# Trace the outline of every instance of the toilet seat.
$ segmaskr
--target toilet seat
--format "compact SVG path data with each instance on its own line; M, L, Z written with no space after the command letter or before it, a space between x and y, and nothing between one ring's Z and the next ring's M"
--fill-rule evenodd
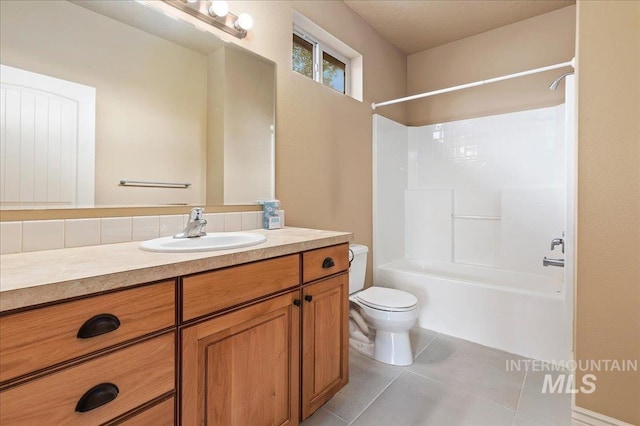
M391 312L405 312L415 309L417 305L417 298L412 294L396 289L381 287L371 287L355 294L357 301L373 309Z

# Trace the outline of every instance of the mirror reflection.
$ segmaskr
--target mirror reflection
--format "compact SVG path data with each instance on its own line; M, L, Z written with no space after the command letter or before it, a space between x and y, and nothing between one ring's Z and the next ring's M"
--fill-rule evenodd
M0 54L2 85L2 166L0 192L2 208L53 208L188 204L245 204L274 197L275 63L236 46L223 42L210 33L137 2L129 1L4 1L0 3Z

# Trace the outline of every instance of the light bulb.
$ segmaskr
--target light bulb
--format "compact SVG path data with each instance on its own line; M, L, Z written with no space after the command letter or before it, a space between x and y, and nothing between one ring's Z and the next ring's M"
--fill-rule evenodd
M254 21L251 15L247 13L243 13L238 16L235 26L239 29L247 31L251 29L253 26Z
M222 17L226 16L229 12L229 7L227 2L223 0L213 0L208 10L209 14L213 16Z
M189 3L196 3L200 0L186 0L188 4Z

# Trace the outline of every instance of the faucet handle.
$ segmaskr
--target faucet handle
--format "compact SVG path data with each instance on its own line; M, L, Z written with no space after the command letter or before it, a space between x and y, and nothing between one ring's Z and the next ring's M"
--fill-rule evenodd
M565 251L564 240L563 238L555 238L551 241L551 245L550 247L552 251L554 250L556 246L560 245L562 249L562 253L566 252Z
M198 220L202 220L204 212L204 208L200 207L196 207L191 209L189 217L190 221Z

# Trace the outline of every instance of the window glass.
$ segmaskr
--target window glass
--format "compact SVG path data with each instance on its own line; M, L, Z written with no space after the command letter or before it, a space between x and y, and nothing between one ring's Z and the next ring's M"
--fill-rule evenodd
M322 79L323 84L332 88L342 93L345 93L346 64L326 52L323 52L322 65L323 74Z
M295 71L313 79L314 78L313 71L313 44L293 33L292 69Z

